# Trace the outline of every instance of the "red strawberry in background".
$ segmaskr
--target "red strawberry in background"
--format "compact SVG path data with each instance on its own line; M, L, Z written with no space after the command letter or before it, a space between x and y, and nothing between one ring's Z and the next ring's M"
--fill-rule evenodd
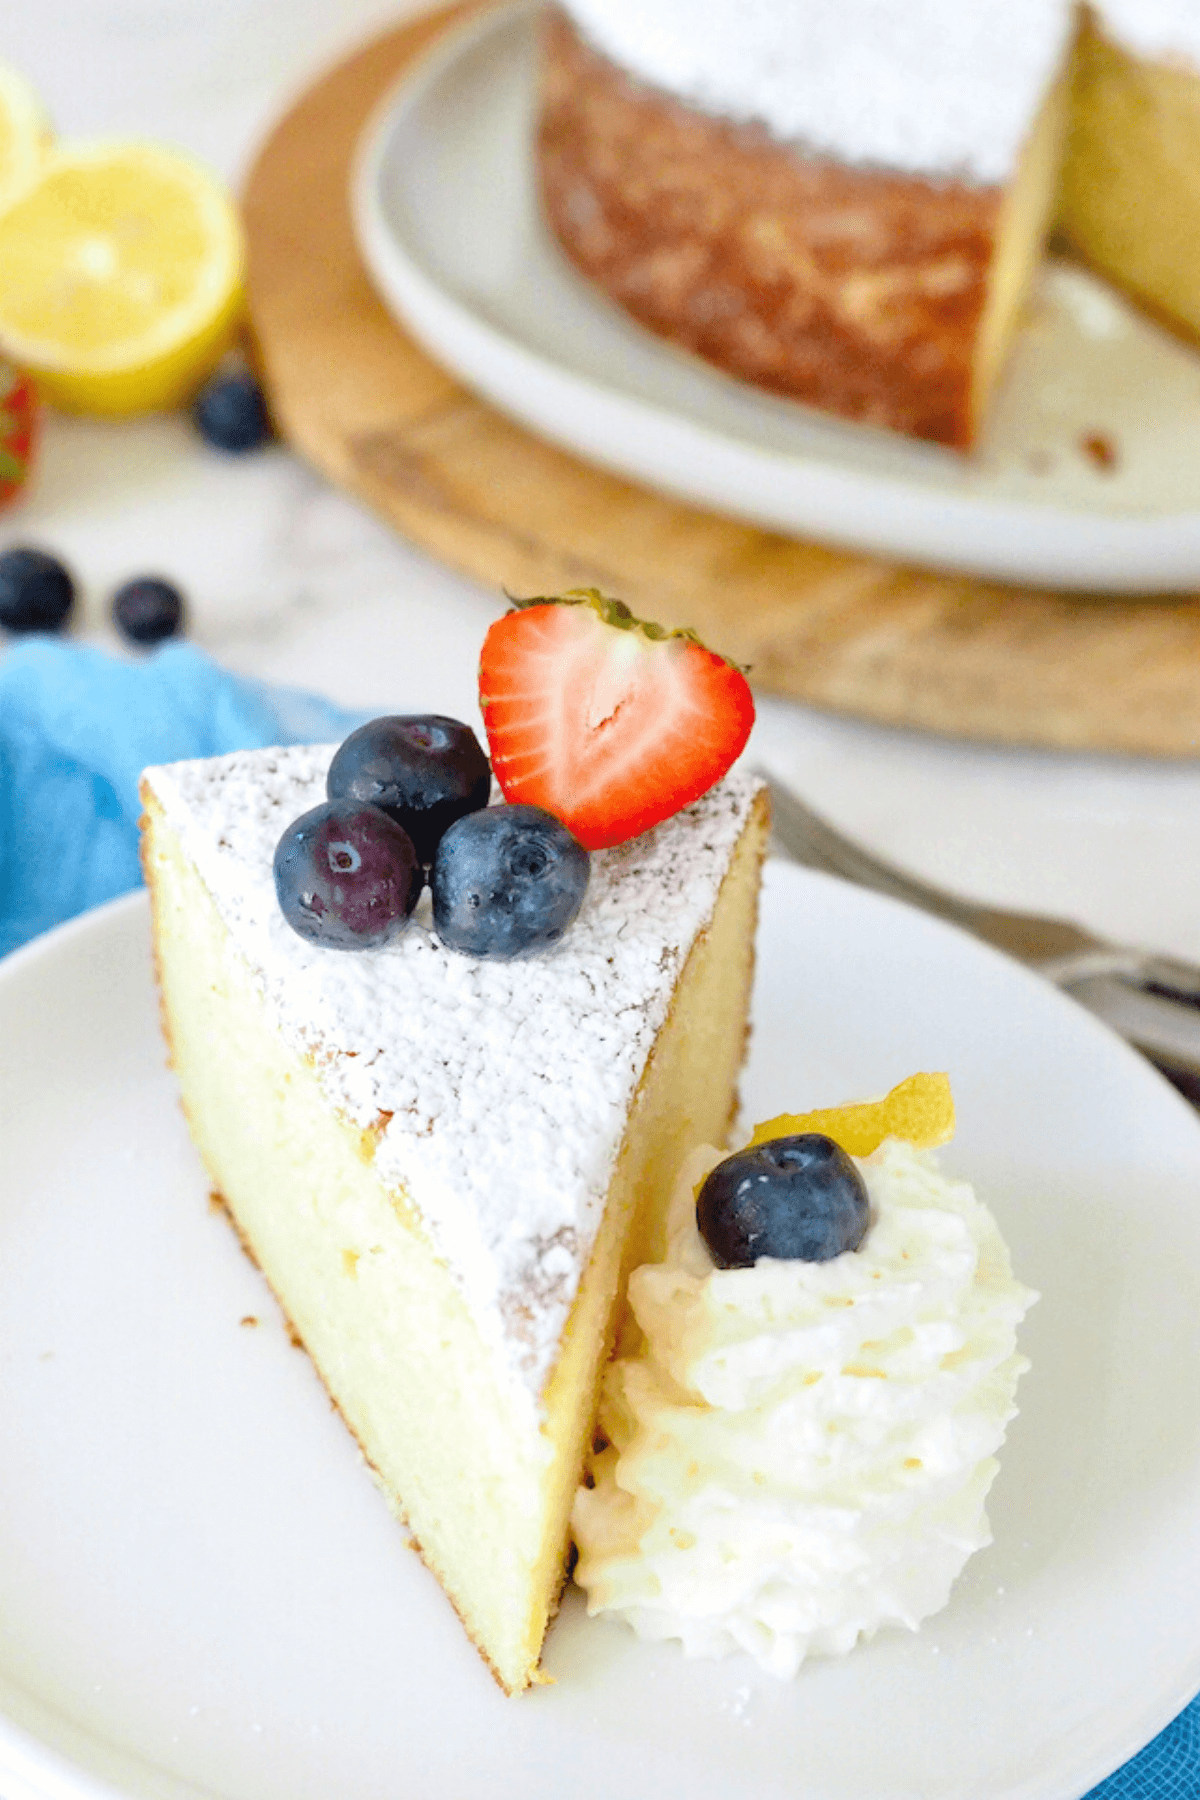
M743 674L687 630L673 631L636 619L626 606L593 590L574 590L558 598L523 601L488 630L480 658L480 700L496 776L508 801L535 804L556 815L588 850L613 846L637 835L699 798L725 773L744 746L755 717L752 696Z
M32 463L35 442L38 403L35 389L28 377L20 375L0 358L0 507L10 501L24 484Z

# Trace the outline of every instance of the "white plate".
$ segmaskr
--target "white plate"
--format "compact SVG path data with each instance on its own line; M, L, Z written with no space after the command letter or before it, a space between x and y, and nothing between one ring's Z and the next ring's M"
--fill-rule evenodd
M993 1498L994 1545L971 1562L946 1611L915 1636L896 1632L780 1685L743 1659L699 1664L586 1616L573 1593L547 1643L555 1685L510 1702L501 1696L367 1477L352 1443L223 1217L211 1211L162 1057L142 896L112 904L0 965L0 1790L7 1800L82 1800L103 1795L234 1800L564 1800L614 1800L1073 1800L1168 1721L1200 1682L1200 1386L1195 1379L1200 1277L1200 1122L1145 1064L1055 991L971 940L895 904L789 867L771 865L766 886L752 1056L743 1089L750 1116L879 1091L921 1066L952 1070L961 1126L946 1163L974 1178L999 1215L1020 1275L1043 1292L1023 1337L1033 1360Z
M536 11L523 1L473 21L443 41L400 87L365 135L352 193L359 246L383 300L430 352L502 410L586 458L676 495L772 528L926 564L1063 587L1134 592L1200 586L1200 356L1145 319L1096 279L1064 264L1044 272L982 446L972 458L832 420L724 377L644 331L579 278L553 246L538 214L530 148L536 85ZM1084 439L1111 439L1118 462L1106 472L1083 450Z

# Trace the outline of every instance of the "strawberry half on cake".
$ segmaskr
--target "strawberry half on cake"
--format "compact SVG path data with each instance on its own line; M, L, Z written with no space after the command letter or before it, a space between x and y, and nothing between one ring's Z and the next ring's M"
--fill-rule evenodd
M542 1641L564 1580L569 1519L630 1268L661 1254L667 1201L679 1162L698 1142L723 1142L735 1111L751 984L759 875L769 825L764 790L753 778L730 771L754 716L745 678L687 634L667 634L590 593L521 606L489 631L480 665L481 702L504 804L489 805L488 764L468 727L436 715L378 719L341 745L258 751L145 771L143 859L151 898L164 1023L190 1129L211 1181L400 1516L504 1689L515 1693L537 1679Z
M625 842L700 798L743 749L755 717L745 676L686 629L671 631L637 619L625 605L590 589L580 589L554 599L519 602L487 632L480 663L480 698L497 778L510 801L530 801L556 813L589 850Z

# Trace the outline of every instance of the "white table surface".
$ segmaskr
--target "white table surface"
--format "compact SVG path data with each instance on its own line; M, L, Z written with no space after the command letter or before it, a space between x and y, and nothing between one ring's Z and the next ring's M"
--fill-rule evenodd
M478 643L500 597L437 564L403 541L281 447L239 461L206 449L181 417L116 425L52 416L47 423L37 488L0 523L0 544L34 542L61 554L78 573L83 597L80 637L118 649L105 609L113 586L132 574L159 572L179 581L190 598L194 639L230 666L265 678L324 690L348 704L475 715L474 674ZM1200 764L993 748L921 736L764 699L751 750L844 828L919 873L980 898L1070 915L1112 936L1200 957ZM192 149L236 183L275 114L321 64L403 11L368 0L40 0L38 6L5 6L0 53L28 73L45 96L61 136L153 135Z

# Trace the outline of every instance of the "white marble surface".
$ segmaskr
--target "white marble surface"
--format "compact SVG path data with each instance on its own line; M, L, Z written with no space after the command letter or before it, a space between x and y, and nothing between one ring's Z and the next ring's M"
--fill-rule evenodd
M275 680L323 689L348 703L474 714L474 656L499 597L427 559L279 447L251 459L227 459L199 444L183 418L114 425L52 417L46 430L39 483L27 502L0 522L0 543L35 542L62 554L76 570L84 595L81 636L117 648L105 611L111 587L133 573L160 572L180 580L191 599L194 638L232 666ZM1068 914L1112 935L1200 957L1200 765L967 746L767 701L751 749L845 829L922 874L982 898ZM62 135L155 134L198 151L235 181L272 116L312 69L398 11L370 0L40 0L39 6L5 8L3 53L41 85Z

